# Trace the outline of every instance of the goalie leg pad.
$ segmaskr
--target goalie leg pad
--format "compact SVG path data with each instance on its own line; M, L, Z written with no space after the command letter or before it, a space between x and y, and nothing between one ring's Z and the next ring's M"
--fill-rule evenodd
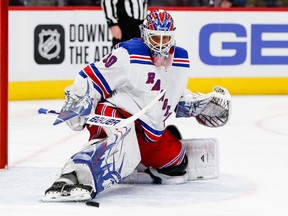
M96 192L96 195L108 188L113 184L121 182L123 178L124 178L131 174L136 167L140 163L141 158L135 131L134 123L132 123L133 127L126 127L119 130L113 135L108 137L107 139L102 142L90 146L86 149L75 154L72 158L75 164L86 164L93 178L93 186ZM82 180L79 176L84 176L83 173L77 173L77 169L76 172L80 183L86 180L85 176Z
M45 192L45 201L68 201L80 201L94 198L98 194L114 184L122 181L122 179L130 175L139 163L141 158L135 132L134 123L131 123L128 127L122 128L104 140L97 141L92 145L90 140L88 147L81 151L80 151L71 157L71 158L65 165L62 170L62 173L60 177L52 186L57 182L64 182L60 189L54 190L50 193ZM74 172L75 172L77 177L78 182L68 181L64 176Z
M186 170L188 174L188 180L210 179L219 178L219 147L218 140L213 138L206 138L204 139L197 139L181 140L182 143L186 148L188 159L188 166Z

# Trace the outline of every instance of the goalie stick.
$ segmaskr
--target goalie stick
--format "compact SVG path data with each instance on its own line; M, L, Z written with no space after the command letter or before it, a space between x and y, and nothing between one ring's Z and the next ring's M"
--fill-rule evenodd
M166 90L164 90L158 94L151 102L142 109L130 117L125 119L100 115L95 114L88 116L88 120L87 120L86 124L94 125L111 128L115 128L115 129L124 127L133 122L137 119L153 106L156 102L160 100L163 95L165 94ZM56 110L51 109L39 108L38 111L39 114L60 114L60 112Z

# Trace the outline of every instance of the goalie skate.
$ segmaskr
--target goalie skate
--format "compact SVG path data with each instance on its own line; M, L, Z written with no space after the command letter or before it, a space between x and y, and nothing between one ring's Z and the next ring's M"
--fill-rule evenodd
M85 185L81 184L67 184L67 183L63 181L58 181L60 182L55 182L52 186L45 191L45 194L44 198L40 201L47 202L78 202L91 200L93 196L93 188L90 186Z

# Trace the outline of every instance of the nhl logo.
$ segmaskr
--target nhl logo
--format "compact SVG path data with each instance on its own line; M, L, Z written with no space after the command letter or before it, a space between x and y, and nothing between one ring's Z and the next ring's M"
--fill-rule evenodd
M60 39L60 35L57 30L58 29L53 30L53 31L50 29L46 31L43 28L40 34L39 33L39 38L38 51L41 56L49 60L58 56L60 52L61 48L61 45L59 39Z
M39 64L61 64L64 59L64 28L60 25L39 25L35 28L34 37L34 57L35 61Z

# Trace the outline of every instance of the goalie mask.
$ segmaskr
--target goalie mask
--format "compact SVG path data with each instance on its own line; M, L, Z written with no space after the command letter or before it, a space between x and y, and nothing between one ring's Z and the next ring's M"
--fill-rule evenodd
M155 10L148 14L145 19L142 25L140 25L142 39L151 51L151 55L154 65L159 66L168 66L171 62L172 58L171 55L174 52L173 47L175 45L174 32L175 28L174 24L174 20L170 14L163 10Z

